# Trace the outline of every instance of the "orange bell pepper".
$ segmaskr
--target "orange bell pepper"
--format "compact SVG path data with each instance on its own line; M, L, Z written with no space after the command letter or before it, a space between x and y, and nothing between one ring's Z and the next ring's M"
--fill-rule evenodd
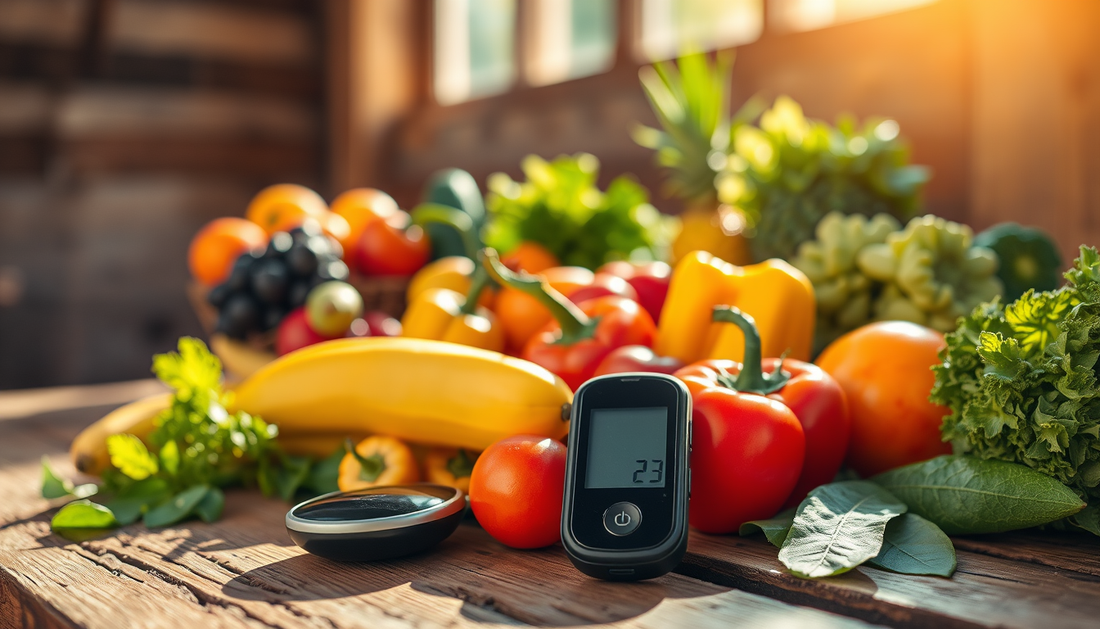
M469 292L466 296L452 290L440 288L427 289L418 295L409 305L402 319L402 336L445 341L501 352L505 345L505 333L494 313L478 303L478 297L491 281L487 273L479 268L472 281Z
M684 257L675 267L660 321L654 349L658 355L674 357L688 364L706 359L725 359L743 361L745 347L744 336L736 326L712 322L714 307L723 305L735 307L752 316L760 333L763 357L785 356L804 361L810 360L816 305L812 284L802 272L782 260L774 259L746 266L734 266L706 252L696 251Z

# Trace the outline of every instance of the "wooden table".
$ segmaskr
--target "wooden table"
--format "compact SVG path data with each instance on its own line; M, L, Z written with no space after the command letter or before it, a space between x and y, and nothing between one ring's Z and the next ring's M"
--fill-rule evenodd
M41 457L45 455L60 472L74 474L65 452L75 432L119 403L156 389L156 383L144 381L119 385L0 393L0 626L71 627L171 626L176 627L433 627L503 625L559 626L607 623L617 627L721 626L854 627L875 624L946 627L1100 627L1100 540L1086 536L1029 533L957 538L958 571L952 579L906 576L864 567L833 579L803 580L787 574L764 539L693 534L687 557L675 573L644 583L618 584L591 580L573 569L560 547L516 552L497 543L470 522L433 551L403 560L358 565L333 563L306 554L291 543L282 524L287 505L247 491L229 491L223 520L211 525L193 522L151 531L137 524L85 543L72 543L50 534L49 521L57 506L38 498Z

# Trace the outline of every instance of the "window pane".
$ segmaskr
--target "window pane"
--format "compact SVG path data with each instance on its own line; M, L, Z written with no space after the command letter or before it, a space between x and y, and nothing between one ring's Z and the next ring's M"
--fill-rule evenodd
M650 60L673 58L686 49L706 50L730 47L755 41L760 35L763 27L763 0L642 0L642 54Z
M525 6L531 11L530 28L531 45L527 80L534 85L543 85L596 74L611 68L613 62L616 37L616 0L529 0Z
M911 8L931 3L936 0L769 0L771 26L781 31L804 31L825 27L833 24L851 21Z
M513 83L516 74L515 55L515 0L435 0L434 47L434 90L437 101L444 105L503 92Z

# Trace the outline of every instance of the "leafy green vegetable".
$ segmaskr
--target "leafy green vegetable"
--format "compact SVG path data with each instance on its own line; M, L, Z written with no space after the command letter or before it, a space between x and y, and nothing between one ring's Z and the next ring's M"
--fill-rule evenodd
M139 481L157 473L159 467L157 458L150 453L144 443L134 435L126 434L118 434L107 437L107 445L112 465L132 480Z
M794 520L795 510L791 509L783 512L770 519L758 520L747 522L741 525L738 532L740 536L746 536L761 532L771 544L777 547L782 547Z
M1100 536L1100 507L1094 504L1088 506L1084 509L1067 519L1073 526Z
M194 516L209 522L220 517L226 500L220 488L236 484L257 485L268 495L275 494L289 501L311 475L311 459L286 455L276 444L277 428L242 411L229 414L230 395L221 388L221 363L198 338L180 338L177 352L154 356L153 369L160 379L175 389L171 405L156 418L156 427L148 438L150 446L131 434L113 435L106 441L113 468L103 473L102 504L71 511L82 518L79 528L109 527L130 524L142 517L146 526L164 526ZM61 480L44 463L43 496L89 495L86 490ZM330 461L317 479L318 484L336 477Z
M42 480L41 496L48 500L66 497L80 498L87 498L97 493L98 487L94 484L83 484L75 487L71 481L61 479L51 467L46 456L42 456Z
M946 336L947 346L941 353L942 364L935 367L936 381L930 399L951 409L942 426L943 437L950 439L957 453L968 453L980 458L1018 462L1054 478L1088 499L1100 499L1100 387L1097 369L1100 356L1100 254L1093 248L1083 246L1073 268L1065 274L1068 284L1053 292L1028 292L1007 307L996 301L982 305L960 320L958 330Z
M909 164L908 150L899 136L899 126L894 120L868 119L859 128L854 118L842 117L835 126L807 119L799 105L788 97L782 96L760 117L759 126L748 124L732 125L732 140L726 165L716 182L719 200L741 208L755 225L755 234L750 242L757 261L775 257L791 259L800 243L811 240L816 224L831 211L870 216L881 212L903 218L915 214L921 206L920 193L931 175L926 167Z
M492 220L485 233L486 244L506 253L525 240L539 243L555 254L562 263L595 269L607 261L619 259L661 259L675 219L663 216L649 203L647 190L628 176L621 176L612 181L605 193L596 187L599 163L593 155L580 154L571 157L562 155L550 163L533 154L523 160L522 168L527 180L518 183L502 172L489 177L487 204Z
M197 485L181 492L166 502L146 512L142 522L149 528L169 525L180 521L192 515L197 506L203 501L211 488L206 485Z
M1060 283L1060 273L1063 263L1056 244L1050 236L1041 230L1033 227L1027 227L1011 222L997 224L978 234L973 241L976 246L986 247L996 252L1001 261L997 273L1005 288L1004 296L1006 300L1018 300L1029 288L1038 291L1055 290Z
M1073 491L1048 476L1019 464L960 455L944 455L930 460L885 472L871 479L908 504L911 511L933 522L948 534L995 533L1036 526L1074 515L1086 505Z
M882 546L887 522L905 512L907 507L882 487L867 481L845 481L818 487L799 505L791 528L779 552L779 560L796 575L806 577L822 577L843 573L878 555Z
M934 524L914 513L906 513L888 522L879 555L866 561L870 565L900 573L944 576L949 578L955 570L957 563L954 548L950 540L944 532Z
M166 479L153 477L142 480L129 485L121 490L112 498L104 502L104 506L111 509L120 525L128 525L139 520L150 505L157 505L167 500L172 494Z
M116 519L110 509L87 500L77 500L66 505L51 519L51 528L56 529L108 528L117 525Z

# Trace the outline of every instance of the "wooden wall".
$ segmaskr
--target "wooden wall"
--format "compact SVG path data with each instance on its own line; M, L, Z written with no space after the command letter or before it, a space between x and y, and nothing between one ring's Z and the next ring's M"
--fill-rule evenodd
M200 225L219 215L241 215L250 196L269 182L294 181L317 186L323 181L323 82L319 9L310 0L0 0L0 279L7 278L7 304L0 304L0 388L144 378L153 353L171 348L179 335L201 332L184 296L187 243Z

